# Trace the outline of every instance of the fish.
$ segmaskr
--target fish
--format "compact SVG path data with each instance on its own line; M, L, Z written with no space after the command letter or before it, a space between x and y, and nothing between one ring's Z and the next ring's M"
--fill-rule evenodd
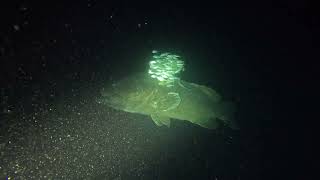
M235 104L231 102L223 100L221 95L214 90L208 87L185 81L180 79L175 81L173 85L169 87L160 85L156 79L152 78L146 73L136 73L113 83L101 89L101 97L100 102L112 108L131 113L136 113L150 116L154 123L158 126L165 126L170 127L171 119L187 121L208 129L217 129L222 123L234 129L238 129L237 123L235 123L234 115L235 113Z

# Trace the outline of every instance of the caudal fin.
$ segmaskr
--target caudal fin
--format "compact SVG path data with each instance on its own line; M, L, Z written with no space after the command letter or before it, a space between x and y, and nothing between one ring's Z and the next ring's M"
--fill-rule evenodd
M218 111L217 112L218 118L222 120L226 125L233 129L239 129L239 127L236 121L235 120L236 105L234 103L230 102L222 102Z

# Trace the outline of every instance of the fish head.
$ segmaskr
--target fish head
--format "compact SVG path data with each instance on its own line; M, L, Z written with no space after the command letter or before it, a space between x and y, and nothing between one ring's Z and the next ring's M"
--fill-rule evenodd
M114 82L109 85L101 90L102 100L103 98L103 103L113 108L130 112L135 112L137 107L143 103L151 92L152 92L152 87L149 82L148 84L144 78L144 77L139 76L137 77L132 77L120 80L121 81Z
M102 100L103 104L107 105L108 106L112 107L116 109L123 109L125 105L125 96L123 96L117 89L111 85L106 87L105 87L101 89Z

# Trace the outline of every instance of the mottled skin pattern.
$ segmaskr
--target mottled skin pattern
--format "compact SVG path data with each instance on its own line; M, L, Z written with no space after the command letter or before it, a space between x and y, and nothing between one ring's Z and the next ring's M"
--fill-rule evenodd
M168 87L158 85L158 82L151 78L146 74L141 73L130 76L113 84L113 85L101 91L104 103L111 107L128 112L150 115L157 125L171 125L166 122L169 118L181 120L185 120L201 126L205 128L214 129L218 127L218 119L233 128L235 127L232 119L234 111L234 107L232 103L223 102L221 96L216 92L210 88L181 80L176 82L173 87L168 88ZM160 117L159 119L154 117Z

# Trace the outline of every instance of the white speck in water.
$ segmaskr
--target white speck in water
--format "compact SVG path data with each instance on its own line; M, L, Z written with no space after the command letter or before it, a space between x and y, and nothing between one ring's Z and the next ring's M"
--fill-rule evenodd
M20 8L21 11L27 11L29 9L25 6L23 4Z
M20 26L18 25L13 25L13 27L15 31L19 31L20 30Z

